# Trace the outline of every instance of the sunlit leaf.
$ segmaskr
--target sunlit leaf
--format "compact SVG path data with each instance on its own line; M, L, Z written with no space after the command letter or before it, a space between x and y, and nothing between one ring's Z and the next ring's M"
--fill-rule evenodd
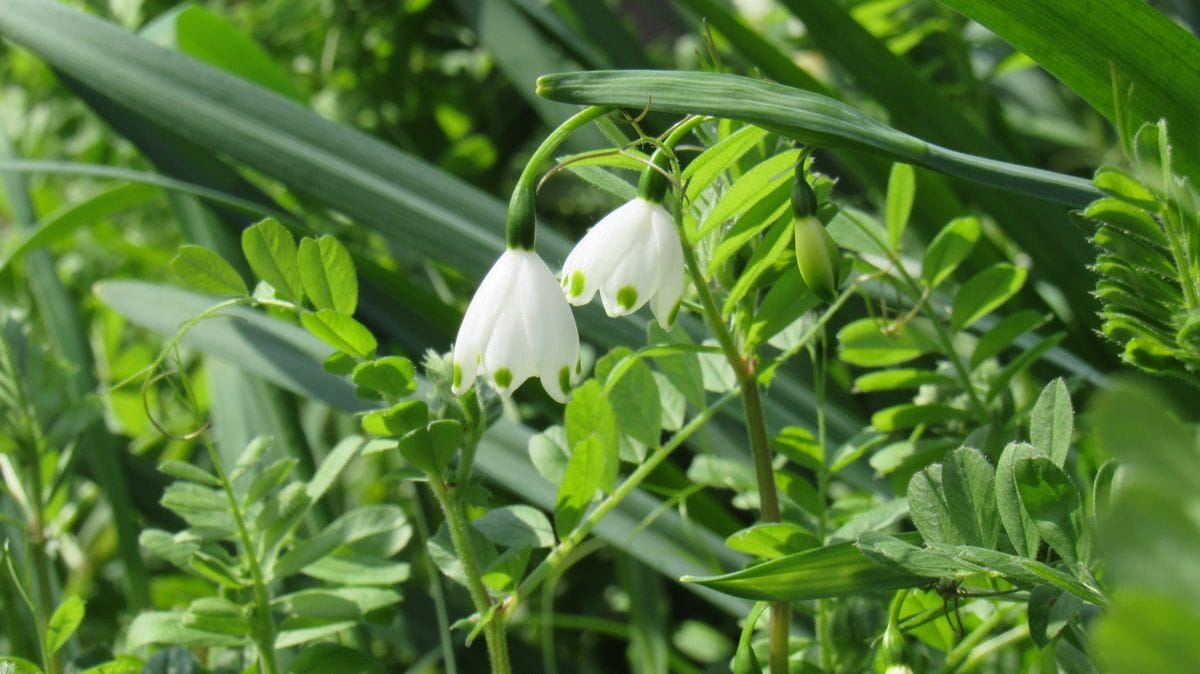
M960 330L967 327L997 308L1020 290L1028 273L1026 269L1005 263L998 263L978 274L966 282L955 295L951 312L951 325L954 330Z
M297 250L294 238L278 221L272 218L268 218L244 230L242 237L242 247L247 261L258 277L270 284L281 298L298 303L304 299L303 288L297 258Z
M358 296L358 283L351 256L344 246L334 237L326 235L317 239L305 238L301 240L298 250L298 262L300 275L306 295L316 309L331 309L347 315L353 314L357 306Z

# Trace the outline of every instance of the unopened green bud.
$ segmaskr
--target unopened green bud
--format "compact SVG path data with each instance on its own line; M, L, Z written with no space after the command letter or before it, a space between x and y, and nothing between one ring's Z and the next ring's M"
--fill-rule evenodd
M796 260L804 283L818 298L831 303L836 298L840 275L840 254L836 245L822 223L813 215L797 218L794 231Z

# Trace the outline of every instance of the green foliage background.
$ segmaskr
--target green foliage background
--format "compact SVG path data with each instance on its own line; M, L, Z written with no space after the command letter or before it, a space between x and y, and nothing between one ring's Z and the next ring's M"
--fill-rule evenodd
M710 353L677 346L703 337L697 321L663 334L636 317L612 322L593 306L577 315L601 384L627 348L668 344L627 378L613 401L670 397L644 441L712 406L715 419L604 518L566 573L548 580L512 629L518 671L722 671L745 664L753 629L738 633L755 600L853 595L833 615L844 671L884 670L881 642L890 609L928 611L931 622L910 634L916 671L1192 671L1197 592L1187 560L1200 559L1194 510L1196 451L1194 271L1158 243L1146 259L1136 221L1196 235L1193 135L1199 86L1196 3L879 0L790 0L762 5L705 0L634 2L471 0L207 2L6 0L0 7L1 304L5 310L5 377L17 401L35 391L46 399L6 408L5 465L46 474L54 617L64 671L84 671L120 654L200 669L185 649L145 649L146 644L190 646L187 624L165 639L149 622L214 593L186 561L148 555L147 533L213 529L176 498L196 470L235 469L257 437L270 435L258 488L229 480L245 506L314 481L360 424L352 415L410 395L362 388L321 368L333 348L359 358L446 352L475 285L501 250L505 200L535 146L582 103L623 104L654 135L687 110L755 120L753 103L682 80L672 95L668 83L550 73L641 68L745 74L843 101L859 116L829 134L773 117L771 131L817 143L821 198L838 206L822 220L862 274L912 264L916 277L864 288L829 324L831 358L820 379L806 358L770 367L766 417L782 467L810 476L818 400L828 427L831 516L844 535L801 559L808 530L749 530L757 498L739 414L714 409L731 384ZM464 589L439 575L436 505L408 479L416 462L380 451L351 462L295 523L298 541L316 540L343 518L386 511L392 524L326 543L344 555L371 553L407 567L392 596L346 596L353 618L320 623L334 639L289 660L290 671L321 671L326 657L366 671L444 671L452 650L460 671L484 671L486 656L447 624L472 612ZM776 221L795 162L779 139L713 123L695 141L742 148L712 175L715 211L740 218L751 208L718 198L739 188L764 210L705 255L730 322L766 317L750 334L771 355L802 353L795 319L811 309ZM561 539L581 514L560 506L566 492L590 504L597 484L560 490L542 477L572 473L563 448L574 448L572 417L528 386L480 443L468 514L479 519L531 505L552 514ZM554 267L588 226L633 192L620 158L572 164L539 191L539 250ZM1 586L3 648L14 657L42 660L21 587L32 587L22 491L7 474L3 525L10 571ZM180 325L212 307L212 299L172 287L179 278L192 290L241 297L266 280L278 299L307 304L297 326L283 309L237 310L237 321L201 321L166 361L178 376L141 390L139 380ZM983 574L1028 591L1021 615L971 602L963 640L937 592L914 581ZM973 183L1000 170L981 156L1067 175L1039 199L997 188L1029 183L1029 172ZM1153 394L1129 383L1104 389L1090 414L1087 403L1123 363L1164 375ZM603 129L590 128L561 149L564 156L612 146ZM216 631L246 629L225 605L201 604ZM803 521L816 492L800 480L782 485ZM496 537L479 545L510 563L524 551ZM698 233L725 231L710 210L684 222ZM799 650L810 649L812 604L800 604ZM885 334L874 318L929 311ZM202 666L237 671L251 664L215 656ZM223 551L238 532L218 525L225 537L196 534ZM877 591L914 586L895 608ZM1165 316L1137 301L1164 292ZM797 658L800 672L822 665L811 653ZM283 573L278 588L312 589ZM20 449L31 442L43 451L30 463ZM751 557L777 560L740 572ZM192 432L206 426L211 454ZM622 436L622 459L640 451ZM269 215L281 225L246 229ZM976 521L954 519L965 502Z

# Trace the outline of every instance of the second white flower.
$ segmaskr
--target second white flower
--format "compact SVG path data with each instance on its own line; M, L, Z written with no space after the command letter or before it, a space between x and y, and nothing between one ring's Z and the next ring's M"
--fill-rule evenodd
M606 314L612 317L622 316L636 311L648 302L660 325L667 329L673 320L684 290L684 263L680 239L669 214L662 205L643 198L636 198L614 210L588 231L567 257L560 277L568 301L575 305L587 304L599 290Z

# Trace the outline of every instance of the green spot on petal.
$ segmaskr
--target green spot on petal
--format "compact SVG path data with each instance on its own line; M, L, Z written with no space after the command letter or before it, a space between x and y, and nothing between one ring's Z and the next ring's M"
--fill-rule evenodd
M454 363L453 366L452 382L452 386L456 388L461 386L463 373L461 368L458 363Z
M570 297L577 297L582 294L585 284L585 274L580 270L576 270L570 275L568 293Z
M637 290L631 286L624 286L618 292L617 297L617 301L620 306L627 311L632 309L636 303L638 298Z
M498 388L503 389L511 385L513 378L511 371L507 368L500 368L493 374L493 380Z
M569 367L564 367L560 369L558 376L558 382L561 389L565 395L570 390L570 382L571 376Z

